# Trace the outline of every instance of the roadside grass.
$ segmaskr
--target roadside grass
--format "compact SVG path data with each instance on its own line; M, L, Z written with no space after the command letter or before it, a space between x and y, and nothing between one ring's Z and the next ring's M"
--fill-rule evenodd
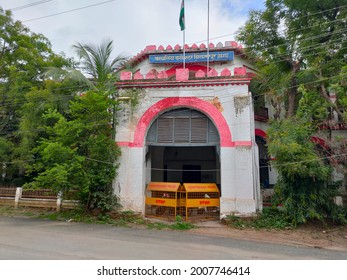
M56 221L79 222L93 224L107 224L115 226L126 227L142 226L149 229L162 230L166 229L177 230L188 230L198 227L190 222L185 221L181 216L177 216L174 222L161 221L144 218L141 214L130 211L112 211L106 215L98 211L87 212L83 209L79 208L57 212L53 209L26 207L21 207L15 208L11 206L0 206L0 215L5 216L23 216L35 218L46 219ZM254 217L239 217L234 215L230 215L224 218L221 222L230 227L241 229L251 228L256 229L274 229L281 230L295 228L292 224L286 220L286 218L280 210L271 208L264 208L263 212Z
M181 230L187 230L197 227L189 222L184 221L182 217L178 216L176 217L175 222L162 222L145 219L141 214L130 211L112 211L107 214L103 214L97 211L91 212L87 212L83 209L78 208L70 210L65 210L57 212L53 209L26 207L20 207L16 208L9 206L0 206L0 216L24 216L34 218L46 219L54 221L79 222L91 224L108 224L114 226L126 227L143 226L149 229L164 230L162 229Z
M179 230L184 231L199 227L193 223L185 221L183 217L177 216L175 221L171 222L145 218L141 214L131 211L113 211L107 214L103 214L99 211L86 212L85 210L80 208L69 210L64 210L57 213L54 209L27 207L0 206L0 216L8 216L12 217L17 216L44 219L55 221L78 222L92 224L106 224L121 227L139 227L156 230ZM336 226L330 224L323 221L312 221L303 225L295 226L288 220L283 212L276 208L264 208L262 213L260 213L256 216L248 217L241 217L233 215L227 216L221 220L221 223L226 225L231 228L242 229L264 229L285 230L299 228L316 228L322 231L336 229Z
M146 224L147 228L152 229L162 230L162 229L181 230L189 230L197 227L197 226L190 222L184 221L184 220L181 216L177 215L175 219L175 222L165 222L151 221Z
M275 230L291 229L296 228L287 218L283 212L276 208L264 208L262 213L260 213L256 216L252 217L239 217L234 215L230 215L226 217L221 222L227 225L227 226L242 229L250 228L255 229L277 229Z
M33 208L21 207L15 208L12 206L0 206L0 216L22 216L33 217L37 217L43 213L47 212L48 211L47 209L39 208Z
M182 217L178 215L176 218L174 223L169 225L169 228L175 230L188 230L194 228L195 228L194 224L190 223L191 222L184 221Z

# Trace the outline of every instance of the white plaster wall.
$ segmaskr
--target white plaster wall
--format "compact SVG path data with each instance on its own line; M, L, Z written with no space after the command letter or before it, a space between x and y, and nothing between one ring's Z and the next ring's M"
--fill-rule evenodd
M269 124L267 123L262 122L258 121L255 121L255 128L263 130L265 132L267 132L268 128L269 128Z
M347 131L345 130L333 130L332 133L332 139L337 138L341 139L346 138L347 138Z
M118 171L118 175L115 180L114 185L115 193L120 197L120 203L124 209L131 209L137 212L143 212L144 210L145 189L146 185L145 178L144 153L144 148L133 147L131 148L122 148L122 154L120 158L120 166Z
M233 115L233 121L234 119L232 131L233 141L251 141L251 136L255 132L251 132L251 128L252 120L250 119L251 111L251 101L252 103L251 96L247 93L239 94L234 97L234 107L232 111Z
M237 148L233 148L221 147L221 180L222 192L220 212L221 210L221 216L233 214L252 214L256 212L256 200L254 190L254 182L252 163L253 163L252 156L252 149L250 148L243 149Z
M254 141L254 145L252 146L253 166L253 172L252 170L253 176L253 185L254 191L255 205L255 209L258 211L262 211L263 207L262 198L260 184L259 164L259 154L258 147Z
M253 190L253 177L251 173L252 171L252 154L251 147L241 147L239 148L235 148L235 155L234 159L236 163L234 169L235 175L235 182L237 189L236 196L241 199L254 199Z
M222 192L220 209L221 215L228 215L237 212L236 207L236 197L237 189L236 191L237 186L235 184L235 160L233 160L235 157L235 149L231 147L221 147L220 159L221 163L221 180Z
M277 183L278 177L278 171L272 166L275 165L276 165L276 161L270 161L269 170L269 182L271 185L275 185Z

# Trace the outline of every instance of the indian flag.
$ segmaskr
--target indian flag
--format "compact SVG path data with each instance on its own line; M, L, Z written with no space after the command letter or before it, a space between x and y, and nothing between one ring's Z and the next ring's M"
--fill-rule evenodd
M182 0L181 5L179 20L179 26L180 24L181 31L185 30L185 23L184 8L184 0Z

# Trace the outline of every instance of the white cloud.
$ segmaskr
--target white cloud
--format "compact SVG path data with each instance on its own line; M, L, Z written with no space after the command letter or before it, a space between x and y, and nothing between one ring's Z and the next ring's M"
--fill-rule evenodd
M69 56L75 55L70 47L78 42L98 44L107 37L113 40L116 53L125 53L134 55L150 44L165 46L170 45L182 44L182 33L179 28L178 19L181 0L116 0L112 2L72 12L36 20L24 22L33 32L42 33L51 41L53 48L56 52L64 52ZM218 39L213 38L235 33L247 18L247 11L252 8L259 8L259 1L243 0L210 0L210 37L212 42L216 43L234 39L232 34ZM186 43L200 42L207 39L207 0L185 0L186 20ZM13 12L14 18L23 21L49 15L98 3L105 2L105 0L54 0L43 4ZM27 0L2 0L1 4L4 9L12 8L34 2Z

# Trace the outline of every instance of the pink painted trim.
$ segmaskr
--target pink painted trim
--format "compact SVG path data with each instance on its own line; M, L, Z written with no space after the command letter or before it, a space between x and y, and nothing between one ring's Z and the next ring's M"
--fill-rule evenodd
M133 142L119 141L121 142L116 142L119 147L129 147L132 143Z
M260 129L255 129L255 135L258 136L259 136L265 139L267 138L267 136L266 132Z
M158 88L181 87L197 87L216 86L239 85L247 85L251 82L251 78L243 78L223 77L219 77L221 78L214 79L202 78L204 79L190 80L184 81L182 82L174 80L152 80L148 81L144 80L135 80L126 82L122 81L118 82L115 84L117 88L131 88L135 87L144 88ZM170 75L167 76L170 77Z
M221 147L232 147L236 145L232 140L232 136L228 125L225 119L219 110L214 106L210 103L195 97L185 97L181 98L177 97L171 97L169 98L165 98L151 106L144 114L139 121L135 130L134 140L133 145L135 147L143 147L147 131L152 123L159 114L170 109L177 107L189 107L200 111L208 116L214 123L219 132L220 138L220 143Z
M212 69L211 67L207 68L206 66L202 65L189 65L189 68L187 65L187 69L189 69L189 72L196 72L200 70L204 71L205 74L206 72L207 74L208 70ZM182 65L178 65L166 70L168 77L172 77L172 76L176 75L176 69L178 69L182 68Z
M250 147L252 146L252 142L250 141L235 141L234 144L235 147Z

